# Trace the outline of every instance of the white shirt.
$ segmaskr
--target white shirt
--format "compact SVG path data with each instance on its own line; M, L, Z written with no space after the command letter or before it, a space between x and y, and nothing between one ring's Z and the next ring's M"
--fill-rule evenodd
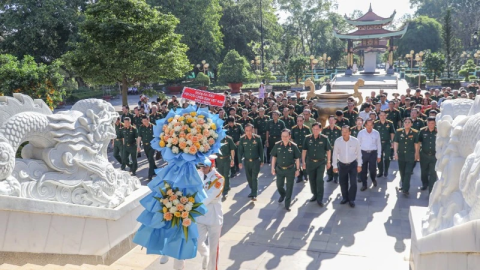
M367 129L363 129L358 133L357 138L360 144L360 146L361 150L366 151L370 151L377 150L377 158L381 158L381 140L380 135L378 131L374 129L369 133Z
M359 113L359 117L360 117L365 121L370 118L370 115L371 109L370 112L367 112L364 110Z
M357 166L362 166L362 158L360 146L359 141L354 136L349 136L349 140L345 141L342 137L337 138L334 145L335 145L332 158L333 168L336 169L337 167L337 161L344 163L350 163L357 160Z
M207 175L206 179L204 179L204 173L200 170L198 171L199 175L202 180L204 185L204 189L207 195L207 197L202 203L206 206L208 210L206 214L202 216L197 217L196 220L197 223L209 226L221 226L223 223L223 217L221 197L224 183L224 178L217 172L215 168L213 168Z

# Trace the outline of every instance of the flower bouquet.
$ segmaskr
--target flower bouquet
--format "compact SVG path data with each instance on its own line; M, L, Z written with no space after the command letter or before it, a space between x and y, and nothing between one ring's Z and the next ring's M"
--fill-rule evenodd
M161 152L168 165L155 171L157 175L148 185L152 192L140 201L145 209L137 219L142 224L134 238L134 242L147 248L147 253L166 255L178 259L190 259L196 257L197 247L198 230L194 218L205 214L207 210L202 201L207 197L203 187L203 182L196 169L195 165L204 161L206 157L219 151L221 145L221 141L225 136L225 132L222 128L224 122L216 115L212 114L205 108L197 109L194 105L184 109L171 110L164 119L157 120L154 129L154 138L151 143L153 148Z

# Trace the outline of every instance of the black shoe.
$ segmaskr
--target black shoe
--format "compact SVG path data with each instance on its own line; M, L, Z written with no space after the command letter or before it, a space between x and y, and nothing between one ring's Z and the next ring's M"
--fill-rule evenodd
M408 196L409 194L409 192L407 191L402 191L403 195Z
M377 181L376 180L372 180L373 186L376 187L377 187Z
M281 196L278 201L280 203L282 203L284 201L285 197L286 196Z
M353 202L349 202L350 207L354 208L355 207L355 203Z
M348 199L344 199L339 203L341 204L345 204L350 201Z
M317 202L317 203L320 207L324 207L324 203L322 202Z
M363 181L361 179L357 179L357 182L360 183Z
M330 182L333 181L333 178L328 178L326 182Z
M288 207L285 207L286 211L290 212L292 210Z
M250 194L249 193L248 198L252 198L253 196L254 195Z
M253 201L257 201L257 198L255 196L250 199Z
M388 175L388 173L384 173L384 177L387 177Z
M427 187L426 186L422 186L420 189L423 191L427 189Z
M126 171L128 169L124 168L121 168L122 171Z
M310 202L315 202L317 199L314 195L309 201Z
M375 176L378 177L382 177L384 175L381 173L379 173Z
M222 201L225 201L227 199L228 195L229 194L224 194L222 197Z
M334 177L334 183L338 184L338 177Z
M402 191L402 187L398 187L398 191Z
M361 186L363 187L359 190L364 191L368 188L366 186Z

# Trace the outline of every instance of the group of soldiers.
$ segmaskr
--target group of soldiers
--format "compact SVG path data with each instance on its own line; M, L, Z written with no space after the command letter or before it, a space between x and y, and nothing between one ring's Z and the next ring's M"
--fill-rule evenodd
M289 211L294 182L299 183L309 181L312 194L311 201L323 206L324 175L326 170L327 182L338 183L338 172L334 171L332 164L332 155L336 138L341 137L341 129L348 126L352 136L356 137L363 128L366 119L372 119L381 139L381 157L376 165L376 177L387 177L391 160L398 160L401 182L400 190L407 196L410 188L410 179L417 162L420 162L421 172L422 190L431 190L437 178L435 171L435 146L436 134L435 117L440 111L440 104L446 100L460 98L473 98L462 89L453 91L448 88L427 91L407 89L404 95L394 94L390 97L382 90L378 93L373 91L364 104L356 104L352 96L347 99L345 108L328 117L327 127L318 124L319 112L314 108L315 100L305 100L298 91L294 96L288 96L286 91L279 93L271 92L264 98L255 95L250 91L242 94L237 98L225 93L226 101L224 107L208 107L211 112L219 115L224 121L227 136L223 139L216 163L217 170L225 179L223 199L227 198L230 187L230 179L236 177L243 168L251 191L248 197L255 201L258 195L258 176L261 168L265 163L270 164L272 174L276 176L277 189L280 195L279 203L285 201L285 208ZM149 181L154 176L155 162L155 152L149 144L153 137L153 126L157 120L165 117L169 110L181 107L178 100L175 96L169 101L160 99L148 106L149 112L144 111L144 106L135 107L133 115L126 105L123 109L123 113L115 125L118 137L114 141L114 156L122 165L122 170L128 166L134 175L137 169L136 160L142 144L149 162ZM365 180L360 190L367 189Z

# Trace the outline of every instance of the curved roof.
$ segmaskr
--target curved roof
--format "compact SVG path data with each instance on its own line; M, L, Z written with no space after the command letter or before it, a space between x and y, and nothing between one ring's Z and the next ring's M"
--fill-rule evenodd
M396 12L395 10L392 15L388 18L382 17L373 12L372 8L370 3L370 6L369 11L359 18L357 19L353 19L349 18L345 15L344 17L349 24L358 26L361 25L379 25L379 24L383 25L390 24L395 16Z
M363 39L381 38L396 37L402 37L406 32L408 28L407 24L404 28L398 31L391 31L384 29L359 30L357 30L353 32L345 34L340 34L335 31L337 30L334 30L334 36L340 39L360 40Z

